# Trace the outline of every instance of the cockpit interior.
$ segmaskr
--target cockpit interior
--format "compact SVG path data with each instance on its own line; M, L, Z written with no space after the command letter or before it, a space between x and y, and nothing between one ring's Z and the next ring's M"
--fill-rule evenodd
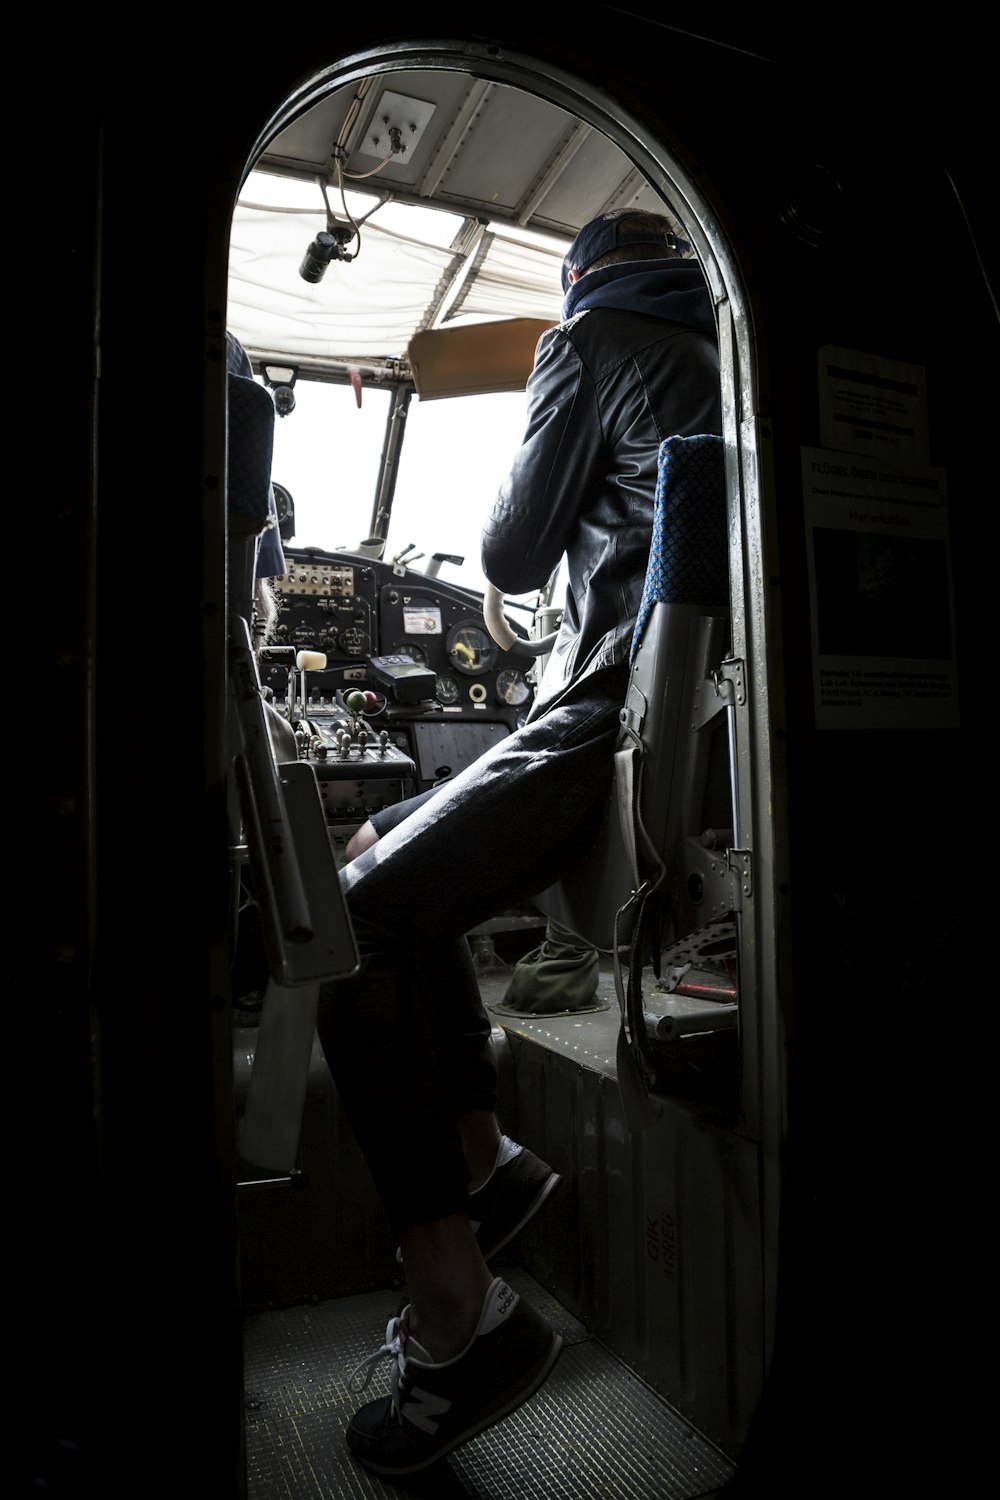
M967 905L970 768L960 733L970 622L969 540L994 481L990 422L1000 358L986 243L974 47L948 17L931 48L914 18L853 17L806 39L797 23L706 20L605 4L577 17L469 20L434 5L421 17L263 13L248 28L169 18L139 62L107 46L92 70L73 47L39 47L53 106L23 130L22 151L62 175L58 335L47 356L63 400L58 433L37 444L56 639L44 666L67 731L44 736L33 938L17 1005L31 1012L36 1105L27 1137L29 1332L23 1373L31 1492L66 1499L126 1487L157 1499L192 1486L234 1500L380 1500L403 1491L470 1500L718 1500L966 1491L964 1385L959 1313L971 1240L956 1228L970 1199L969 1076L950 986ZM533 1396L407 1485L362 1469L344 1443L357 1395L349 1387L407 1295L398 1247L315 1032L319 988L354 976L360 958L342 892L352 842L373 818L464 773L521 727L535 702L567 598L563 565L528 595L502 594L483 573L482 528L521 439L535 348L563 316L562 260L582 225L618 208L658 212L708 292L719 350L721 433L660 436L656 516L672 506L693 440L705 457L714 542L692 595L663 587L669 537L657 519L615 739L612 790L585 858L467 932L490 1029L504 1131L552 1164L561 1186L497 1259L504 1278L558 1329L563 1352ZM542 991L516 985L559 933L574 957ZM153 669L137 668L132 635L153 641Z

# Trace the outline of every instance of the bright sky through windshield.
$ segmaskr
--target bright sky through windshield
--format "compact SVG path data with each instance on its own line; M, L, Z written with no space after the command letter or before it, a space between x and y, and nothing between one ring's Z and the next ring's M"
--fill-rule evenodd
M482 526L524 433L526 394L515 392L422 402L416 396L410 404L386 552L389 558L411 543L426 556L413 564L422 571L433 552L462 555L463 566L441 565L441 577L481 591L485 582L480 568L479 543ZM293 496L296 526L292 546L351 550L370 534L378 463L384 442L388 392L365 388L359 410L352 388L299 380L294 413L276 421L273 475Z

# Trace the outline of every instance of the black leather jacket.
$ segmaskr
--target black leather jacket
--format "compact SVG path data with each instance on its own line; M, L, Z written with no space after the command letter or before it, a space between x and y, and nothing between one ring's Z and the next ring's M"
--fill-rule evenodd
M565 553L568 579L562 624L529 717L536 716L570 685L626 660L642 593L650 542L659 444L666 436L721 432L719 365L715 340L694 328L635 312L595 306L546 332L540 339L528 388L528 423L525 438L494 505L481 542L484 575L504 594L523 594L543 587Z

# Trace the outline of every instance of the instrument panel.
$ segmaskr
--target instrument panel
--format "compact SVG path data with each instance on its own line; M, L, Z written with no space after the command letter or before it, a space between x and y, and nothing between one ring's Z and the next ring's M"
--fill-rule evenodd
M388 731L390 745L413 761L412 786L394 787L394 796L420 792L455 774L522 723L534 699L534 656L516 651L503 651L491 638L484 622L481 595L401 566L349 553L285 547L287 574L273 580L279 611L272 642L260 652L260 676L276 707L294 723L301 717L321 728L342 720L346 695L357 689L369 695L365 724L376 736ZM387 658L408 658L425 672L411 673L406 692L396 691L380 664ZM326 666L302 672L294 667L297 654L304 651L325 655ZM414 698L413 677L426 686L426 696ZM389 787L382 786L375 801L381 803ZM351 818L366 810L351 805Z

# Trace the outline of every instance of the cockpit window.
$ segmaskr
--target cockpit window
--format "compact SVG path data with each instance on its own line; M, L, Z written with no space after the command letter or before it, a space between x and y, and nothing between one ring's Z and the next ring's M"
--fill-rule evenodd
M272 476L290 492L294 507L294 535L286 539L295 547L317 547L326 550L351 550L369 535L390 400L387 389L364 389L360 408L352 387L299 378L295 383L295 410L275 422Z
M521 391L422 402L418 398L411 402L393 506L387 555L411 543L429 559L436 552L463 558L460 564L446 562L441 565L441 577L480 591L486 586L480 565L480 539L483 526L523 436L527 398Z

